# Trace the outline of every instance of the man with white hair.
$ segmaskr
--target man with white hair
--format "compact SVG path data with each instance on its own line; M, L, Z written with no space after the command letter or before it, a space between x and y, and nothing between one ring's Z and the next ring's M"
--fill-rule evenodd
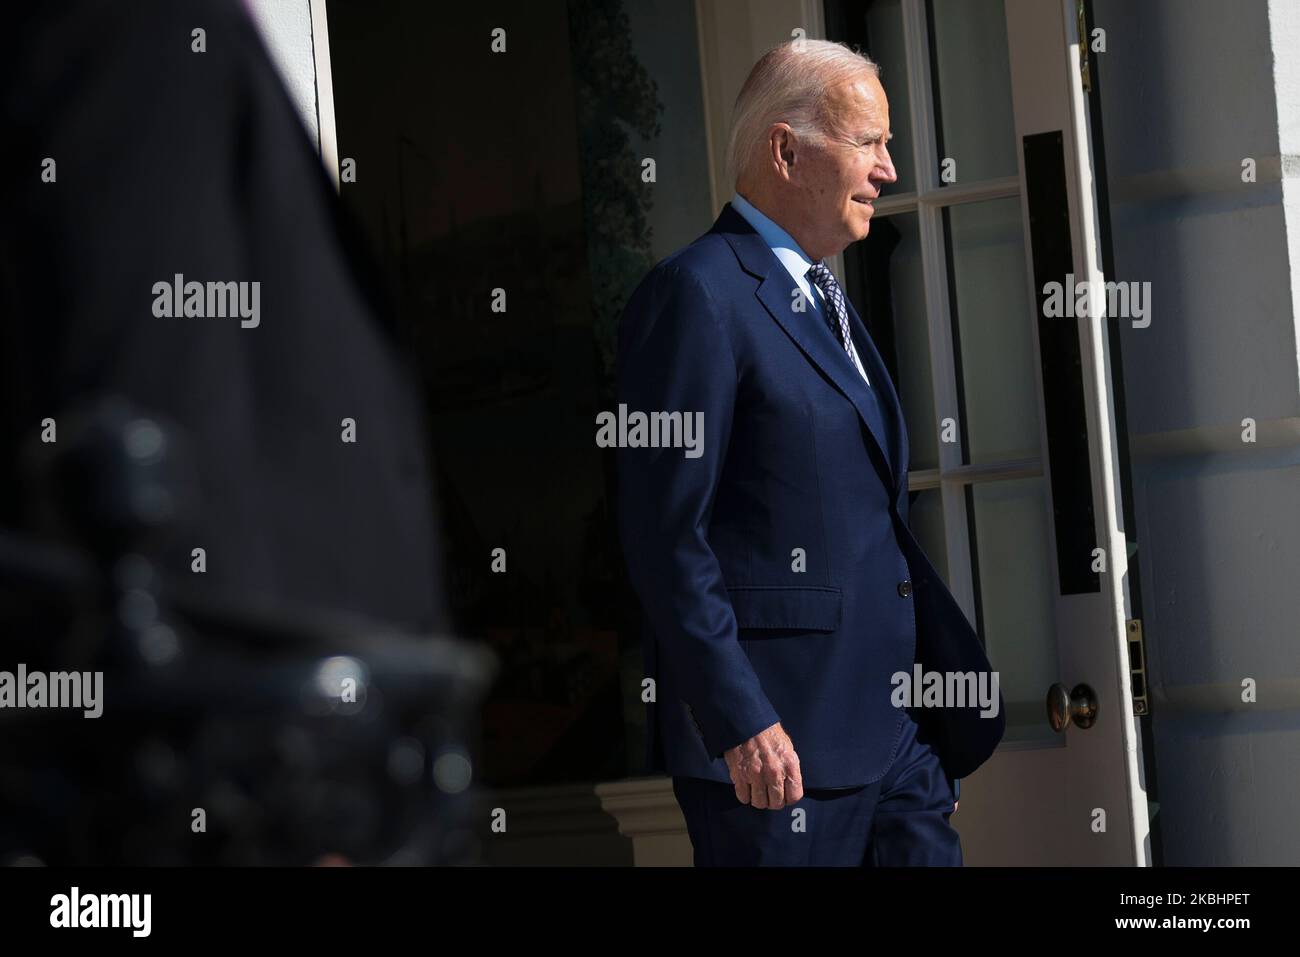
M619 527L630 578L644 608L649 767L672 775L699 865L961 865L960 841L949 820L964 778L992 754L1005 729L1004 709L927 695L923 705L897 693L899 675L988 676L989 665L977 635L908 530L908 440L897 394L874 343L824 261L868 234L875 199L896 177L887 144L891 136L888 103L874 62L840 44L803 39L778 46L759 59L737 98L729 153L737 191L706 235L659 263L636 289L621 320L618 354L619 401L632 411L702 415L703 433L691 458L670 447L627 444L619 450Z

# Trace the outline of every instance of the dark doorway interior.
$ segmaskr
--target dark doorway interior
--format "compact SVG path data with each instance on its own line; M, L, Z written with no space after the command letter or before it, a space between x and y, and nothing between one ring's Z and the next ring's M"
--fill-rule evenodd
M650 200L636 177L617 172L635 165L628 134L653 135L657 109L655 87L628 48L627 19L619 3L590 1L452 6L401 0L383 3L330 2L329 23L340 159L356 161L356 182L342 184L343 202L362 223L395 306L401 337L425 384L454 623L461 634L486 640L502 658L502 675L484 716L482 783L498 786L621 777L638 769L641 759L640 652L634 600L626 585L611 516L612 458L594 442L596 412L611 405L613 330L626 293L651 264L644 219ZM492 30L504 26L506 53L492 51Z

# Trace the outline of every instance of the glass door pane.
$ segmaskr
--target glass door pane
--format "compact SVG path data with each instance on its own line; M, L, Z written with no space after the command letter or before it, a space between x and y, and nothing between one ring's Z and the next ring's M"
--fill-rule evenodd
M900 397L907 426L912 470L937 468L939 463L922 261L917 213L903 213L873 219L867 239L846 253L846 258L855 255L867 274L864 288L849 287L856 303L863 304L862 315L892 377Z
M929 0L927 5L930 28L936 143L940 163L947 157L956 161L957 184L1017 175L1016 144L1004 5L1002 0Z
M999 674L1000 685L1007 707L1007 739L1050 738L1053 734L1044 717L1044 692L1057 678L1057 644L1055 636L1055 587L1051 562L1046 481L1040 477L979 483L966 487L970 523L972 571L977 590L977 618L988 656Z
M952 206L943 211L946 242L949 249L950 309L961 410L943 410L959 418L964 438L964 462L976 464L1038 457L1040 444L1038 388L1033 345L1032 307L1028 300L1026 259L1019 197Z

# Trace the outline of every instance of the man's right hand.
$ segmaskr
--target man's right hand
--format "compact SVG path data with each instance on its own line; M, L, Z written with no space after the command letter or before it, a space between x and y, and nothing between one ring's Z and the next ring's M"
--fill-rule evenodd
M738 800L755 808L777 810L801 800L804 794L799 760L790 738L778 722L741 744L724 753Z

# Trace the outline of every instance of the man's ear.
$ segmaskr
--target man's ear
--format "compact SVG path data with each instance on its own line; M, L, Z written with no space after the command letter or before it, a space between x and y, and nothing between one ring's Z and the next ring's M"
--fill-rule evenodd
M793 133L786 124L777 124L770 130L769 144L771 160L778 175L784 178L789 178L790 169L795 165L796 155Z

